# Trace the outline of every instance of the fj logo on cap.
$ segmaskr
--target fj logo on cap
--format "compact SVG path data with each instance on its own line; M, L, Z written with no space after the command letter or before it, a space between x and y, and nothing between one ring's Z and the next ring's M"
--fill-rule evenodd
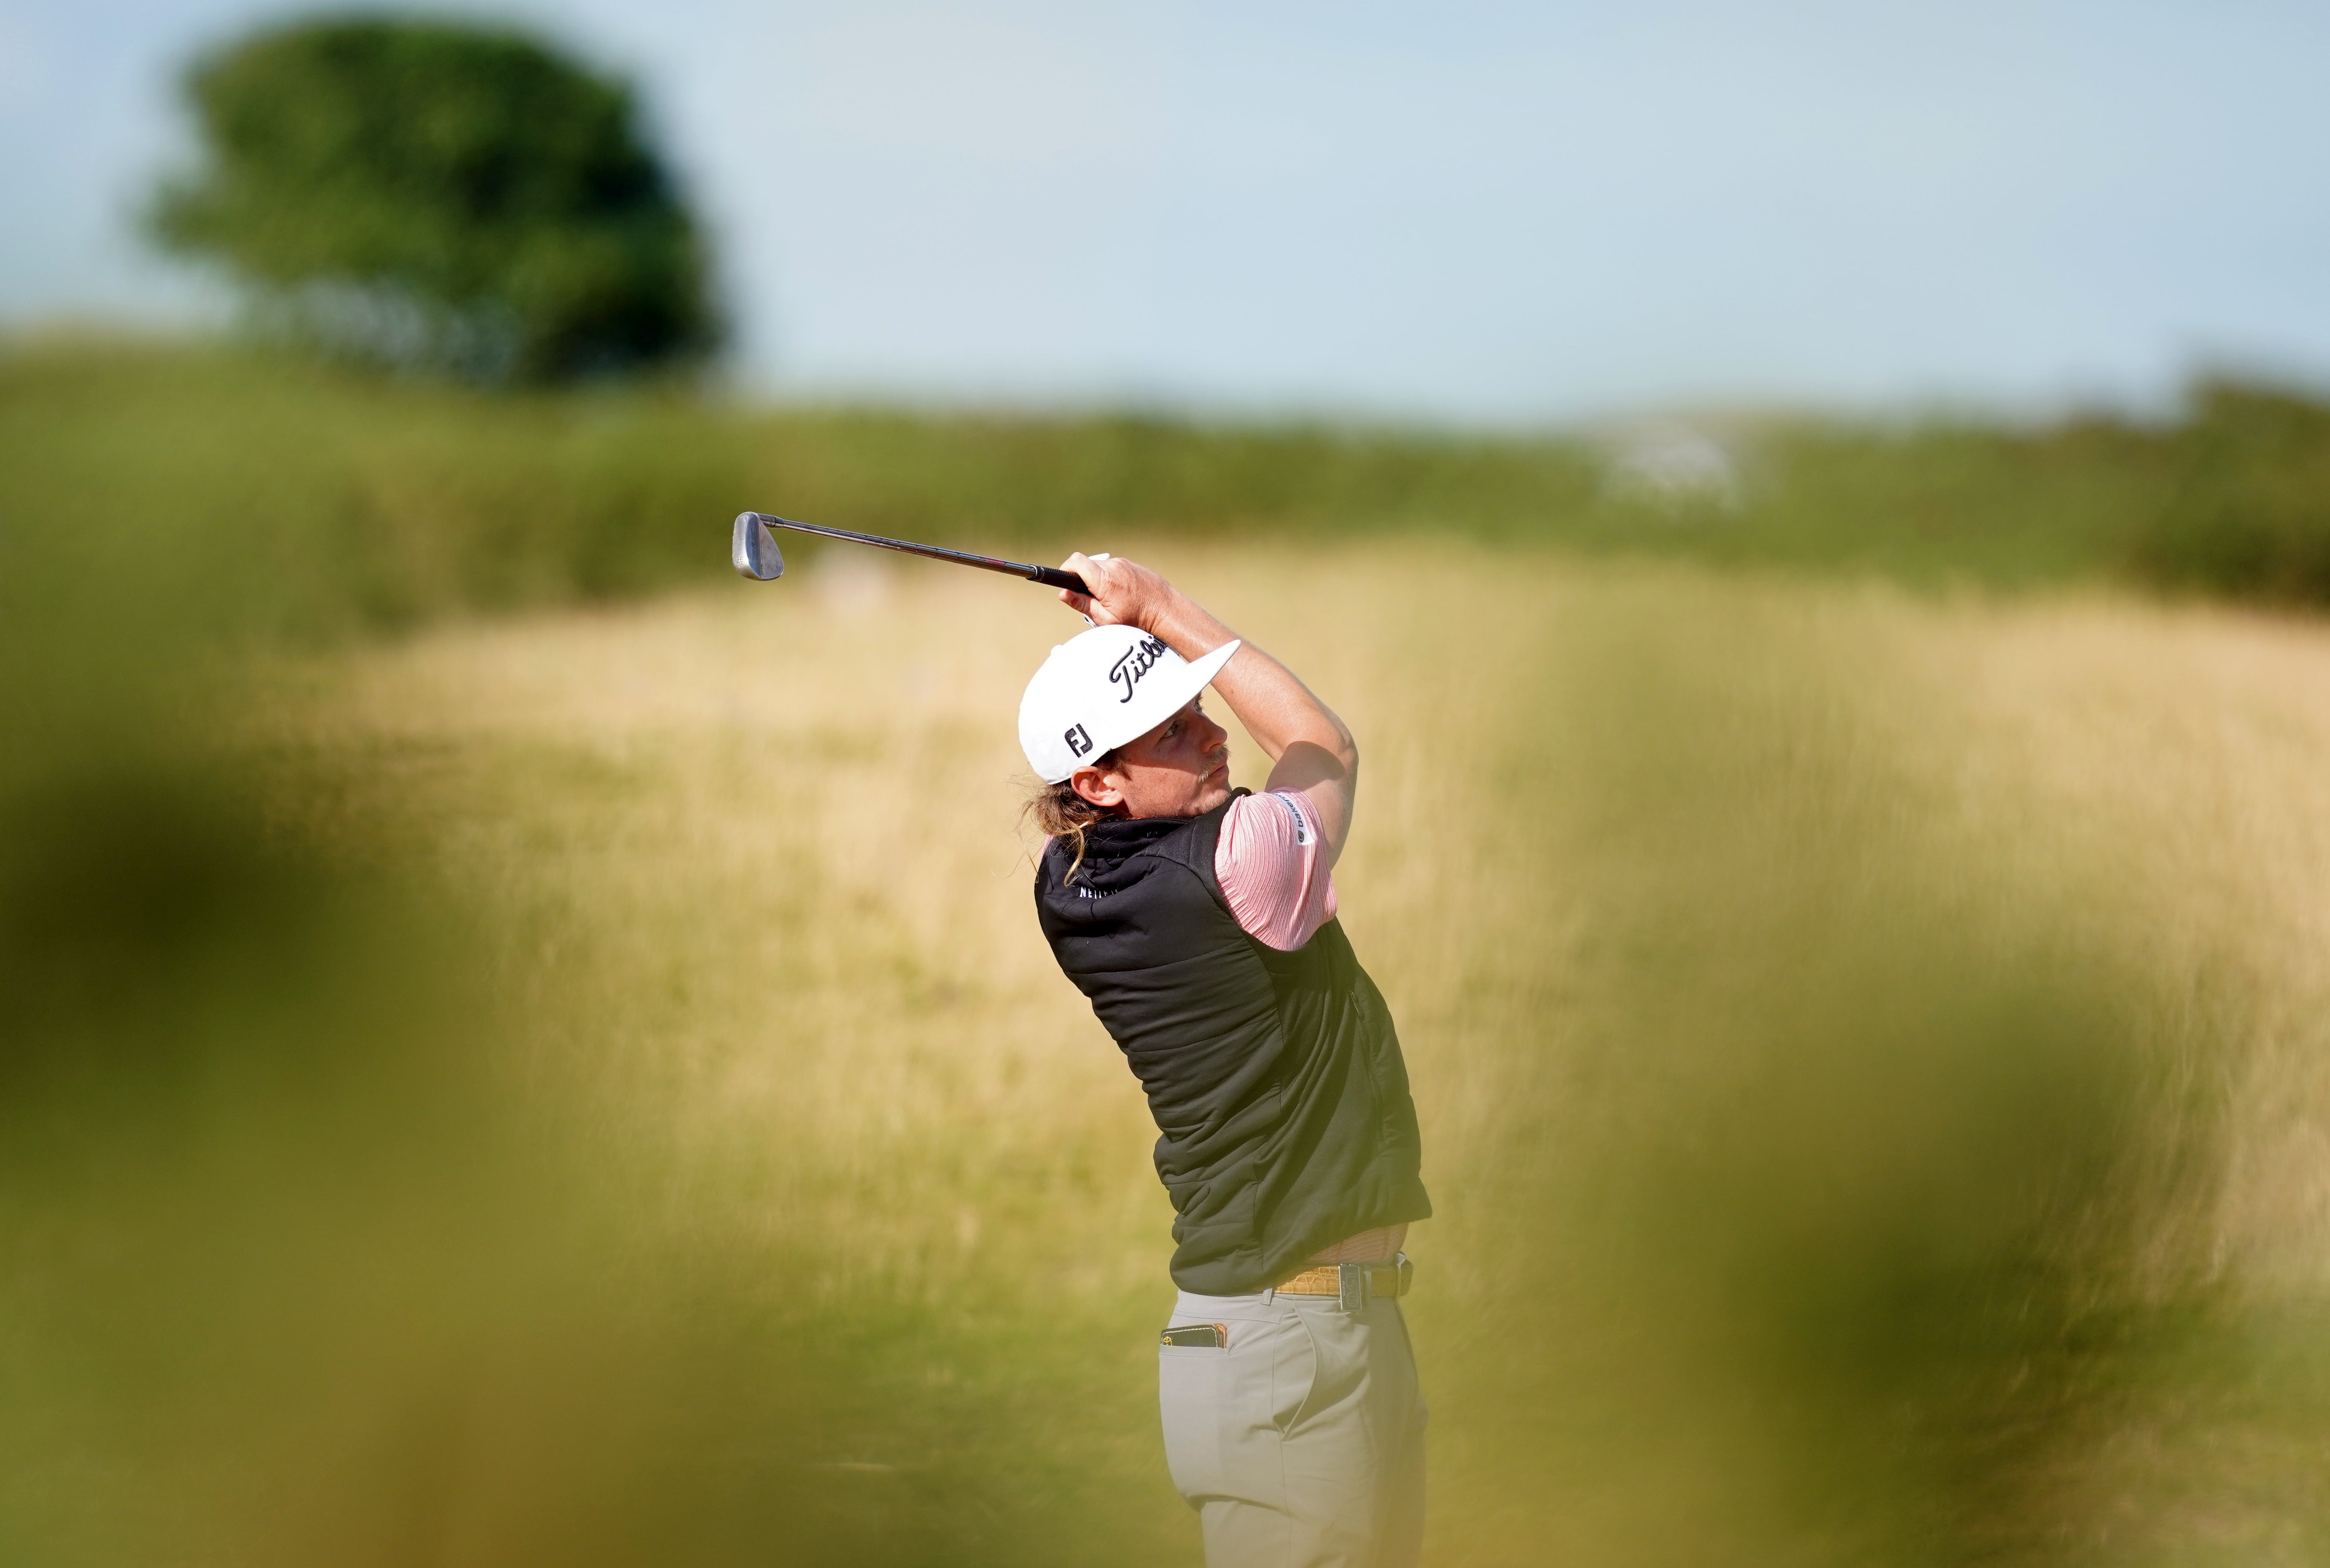
M1094 744L1086 729L1081 723L1071 727L1064 732L1064 739L1073 756L1080 758L1094 751Z
M1155 666L1168 652L1166 646L1153 635L1142 638L1114 662L1109 672L1112 683L1122 689L1121 704L1132 700L1138 682Z

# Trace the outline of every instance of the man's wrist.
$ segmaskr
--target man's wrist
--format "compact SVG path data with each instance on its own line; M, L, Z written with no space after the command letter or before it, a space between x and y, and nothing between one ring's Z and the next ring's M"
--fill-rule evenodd
M1233 634L1213 616L1176 590L1166 604L1147 619L1142 629L1160 638L1186 657L1193 659L1232 639Z
M1171 644L1186 623L1189 602L1178 590L1170 589L1151 605L1146 607L1147 612L1141 619L1141 629Z

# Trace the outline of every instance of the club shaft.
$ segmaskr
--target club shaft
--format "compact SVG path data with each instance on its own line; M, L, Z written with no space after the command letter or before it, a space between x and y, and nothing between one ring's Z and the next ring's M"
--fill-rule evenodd
M790 520L771 515L754 513L762 524L772 528L784 528L1012 575L1051 587L1090 593L1081 576L1056 569L1004 560L858 532Z

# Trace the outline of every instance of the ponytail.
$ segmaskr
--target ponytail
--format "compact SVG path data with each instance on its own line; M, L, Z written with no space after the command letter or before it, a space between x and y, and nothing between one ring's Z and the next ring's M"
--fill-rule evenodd
M1086 854L1086 831L1096 823L1122 815L1122 808L1099 806L1075 792L1071 779L1051 784L1040 784L1022 807L1021 822L1031 820L1048 836L1072 836L1075 845L1075 855L1062 882L1070 883ZM1113 764L1116 755L1113 750L1086 765L1105 769Z

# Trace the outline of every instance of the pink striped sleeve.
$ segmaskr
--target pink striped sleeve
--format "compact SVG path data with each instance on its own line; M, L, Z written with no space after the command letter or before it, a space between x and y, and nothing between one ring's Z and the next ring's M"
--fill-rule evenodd
M1215 869L1226 900L1242 930L1274 949L1291 951L1302 948L1337 911L1331 874L1320 859L1321 832L1311 802L1298 792L1252 794L1236 800L1227 813L1217 844Z

